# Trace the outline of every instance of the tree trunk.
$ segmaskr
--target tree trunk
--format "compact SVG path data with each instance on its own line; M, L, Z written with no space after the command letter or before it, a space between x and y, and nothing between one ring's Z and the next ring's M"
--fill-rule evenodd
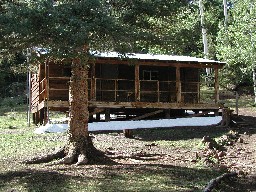
M63 163L68 164L74 163L77 160L77 164L85 164L88 162L87 155L88 151L93 147L88 131L88 121L89 117L88 104L88 84L87 80L88 76L88 68L86 60L76 59L72 62L71 73L70 89L69 98L70 107L69 118L69 136L68 151L67 156L63 159Z
M254 68L253 71L253 79L254 93L254 103L256 106L256 68Z
M231 110L228 108L223 108L222 111L222 117L221 126L227 127L230 126L231 122L231 117L233 110Z
M93 145L92 141L89 135L88 128L89 115L88 106L88 81L87 83L88 73L87 58L82 59L76 59L72 62L71 71L71 76L69 98L70 107L69 118L69 137L68 144L61 149L51 154L37 157L25 161L23 162L28 164L37 163L44 163L49 162L55 159L60 159L56 164L71 164L76 163L77 165L86 164L88 163L88 160L97 162L98 161L106 161L104 154L96 149Z

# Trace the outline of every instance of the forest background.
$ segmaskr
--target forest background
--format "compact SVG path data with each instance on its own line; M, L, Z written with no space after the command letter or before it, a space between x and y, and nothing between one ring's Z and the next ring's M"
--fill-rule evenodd
M160 54L185 55L190 56L203 57L207 56L210 59L225 61L227 64L221 72L220 84L222 88L248 94L253 94L255 81L255 38L256 34L255 30L256 22L256 7L250 0L240 1L228 1L226 6L228 15L225 19L223 0L203 1L204 11L204 21L202 26L200 11L198 1L189 0L186 6L177 7L178 10L173 17L167 17L160 20L153 20L150 27L159 36L158 40L162 42L158 46L156 42L154 46L141 42L133 48L132 52ZM27 74L28 69L26 56L26 52L18 51L14 54L1 54L0 63L0 94L2 98L19 95L25 95ZM202 28L206 28L209 54L205 55L203 51Z

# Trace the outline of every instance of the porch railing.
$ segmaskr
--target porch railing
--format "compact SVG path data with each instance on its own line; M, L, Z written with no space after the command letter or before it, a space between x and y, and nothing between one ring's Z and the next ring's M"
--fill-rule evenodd
M177 83L174 81L143 80L138 80L139 88L137 92L138 97L136 99L136 88L134 80L122 79L112 79L97 78L93 79L88 79L88 90L89 100L108 102L133 102L137 101L146 102L157 102L176 103L179 94L176 87ZM182 103L215 103L215 91L213 87L209 87L204 84L200 82L181 82L181 88L180 97ZM40 81L37 90L39 92L39 96L38 101L47 100L47 81L45 78ZM67 80L63 78L63 84L67 84ZM64 93L68 93L68 89L67 89ZM56 92L60 89L55 89ZM48 86L51 87L51 85ZM58 92L55 93L58 94Z
M108 79L96 78L95 81L96 81L94 89L96 90L96 101L121 102L135 102L135 80L119 79ZM177 102L176 83L175 81L169 81L147 80L139 80L139 100L136 101L147 102L169 102L173 103ZM200 82L181 82L181 103L210 103L215 102L214 90L209 90L205 88ZM92 87L90 87L91 92Z

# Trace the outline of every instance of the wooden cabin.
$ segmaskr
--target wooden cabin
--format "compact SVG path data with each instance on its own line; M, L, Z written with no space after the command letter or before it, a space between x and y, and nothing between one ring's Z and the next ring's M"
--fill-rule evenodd
M159 118L184 115L185 110L202 111L218 111L220 107L219 100L219 87L218 78L219 70L224 66L224 62L184 56L138 54L128 54L124 56L114 52L109 53L98 53L93 55L89 62L90 65L89 70L88 84L90 118L91 121L99 121L100 114L105 114L105 120L109 122L111 114L133 120L152 118ZM31 75L31 111L33 114L33 121L37 124L39 123L44 124L49 121L49 111L57 111L68 112L69 84L71 72L70 65L58 63L53 61L47 61L39 65L37 73ZM211 68L213 72L213 87L208 87L205 83L201 75L207 68Z

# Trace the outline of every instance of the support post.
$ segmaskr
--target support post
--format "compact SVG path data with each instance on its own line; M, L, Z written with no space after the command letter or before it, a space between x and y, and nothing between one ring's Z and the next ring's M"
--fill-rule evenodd
M164 110L165 114L165 119L170 119L171 115L170 117L170 109L166 109Z
M105 111L105 122L109 122L110 120L110 109L108 107Z
M49 119L49 110L47 106L45 109L44 107L44 125L46 125L48 123Z
M100 113L97 113L96 116L96 122L99 122L100 120Z
M44 112L44 108L39 111L39 117L40 115L39 120L40 125L44 125L44 117L45 113Z
M181 103L181 86L180 71L180 67L176 67L176 93L177 103Z
M139 73L139 65L137 64L135 64L135 101L140 101L140 88Z

